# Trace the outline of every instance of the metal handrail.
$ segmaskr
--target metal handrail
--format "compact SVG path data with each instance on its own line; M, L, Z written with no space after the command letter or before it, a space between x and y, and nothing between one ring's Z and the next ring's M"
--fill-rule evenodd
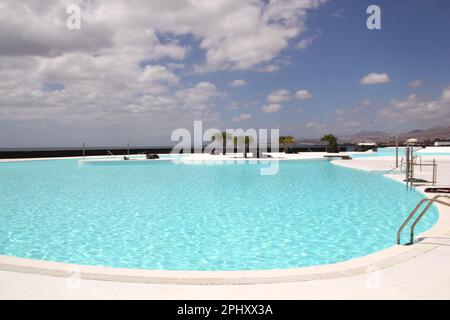
M410 234L410 243L411 245L414 241L414 231L415 227L425 214L431 206L433 203L437 203L445 205L450 206L450 203L440 200L438 199L443 198L450 199L450 196L442 195L438 195L432 198L430 198L422 199L415 208L410 214L404 222L399 229L397 233L397 244L400 244L401 236L403 230L406 226L411 220L414 216L423 203L428 202L426 206L419 215L414 222L411 227Z
M404 157L403 155L400 162L400 171L403 172L404 172L404 168L403 167L405 162Z
M436 179L437 175L437 168L438 164L437 164L435 159L433 159L432 163L423 162L422 160L422 156L415 156L413 159L412 166L420 166L420 172L422 172L422 167L425 166L431 166L433 167L432 176L432 180L431 182L433 186L437 183ZM403 167L405 163L404 159L402 158L400 162L400 166L399 167L401 172L404 172ZM415 160L420 159L420 161L418 164ZM396 168L393 169L388 171L387 173L388 173L396 169Z
M413 160L413 161L418 159L419 158L420 158L420 162L419 164L420 168L420 172L422 172L422 156L418 155L416 155ZM414 162L413 163L414 165Z
M399 168L401 168L401 166L397 166L385 172L384 174L388 174Z

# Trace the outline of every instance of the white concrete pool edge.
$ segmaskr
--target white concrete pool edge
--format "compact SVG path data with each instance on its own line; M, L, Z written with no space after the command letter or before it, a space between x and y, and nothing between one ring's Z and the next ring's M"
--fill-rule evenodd
M129 269L78 265L5 256L0 256L0 270L5 271L69 278L75 272L80 275L81 279L136 283L191 285L243 285L296 282L349 277L368 273L374 270L381 270L422 255L442 245L426 241L422 241L412 246L394 246L366 256L334 264L282 270L232 271L180 271ZM439 220L432 228L420 235L420 237L436 238L450 236L450 208L438 205ZM332 163L352 168L351 161L339 160ZM295 157L290 155L286 160L305 159L300 156ZM323 154L315 154L316 158L321 158ZM205 159L217 156L201 157ZM444 242L450 244L450 238ZM401 182L401 178L396 180Z

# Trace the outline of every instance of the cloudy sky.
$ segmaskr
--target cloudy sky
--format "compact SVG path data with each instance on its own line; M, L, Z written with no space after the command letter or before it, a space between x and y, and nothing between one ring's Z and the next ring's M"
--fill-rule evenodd
M231 128L280 128L282 134L289 134L299 138L315 138L324 133L347 134L365 130L382 130L395 133L414 129L450 124L450 4L448 0L406 0L384 1L346 0L97 0L0 0L0 147L78 146L84 141L90 146L147 145L168 145L172 129L191 128L194 120L203 120L204 127ZM370 30L366 28L367 6L376 3L382 8L382 30ZM81 30L71 30L66 27L67 9L71 4L81 7Z

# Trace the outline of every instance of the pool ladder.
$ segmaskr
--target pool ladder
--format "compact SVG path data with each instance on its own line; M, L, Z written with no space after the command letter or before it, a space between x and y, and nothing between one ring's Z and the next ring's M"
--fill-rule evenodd
M442 195L438 195L432 198L425 198L420 201L404 222L399 229L397 233L397 244L400 244L401 236L403 230L415 215L420 208L424 203L428 202L428 203L415 220L411 226L410 233L410 244L414 244L414 230L416 226L432 205L432 204L437 203L448 206L450 206L450 202L443 201L442 198L450 200L450 196Z

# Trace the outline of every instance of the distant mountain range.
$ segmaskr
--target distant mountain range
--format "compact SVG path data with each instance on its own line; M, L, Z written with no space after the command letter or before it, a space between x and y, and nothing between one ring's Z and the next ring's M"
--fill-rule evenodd
M383 137L390 136L390 134L386 132L382 131L362 131L350 136L353 137Z
M404 140L411 138L415 138L422 142L427 141L431 141L433 142L438 139L441 140L450 140L450 126L446 127L442 126L437 126L432 128L424 130L418 129L413 130L406 133L396 135L392 134L382 131L362 131L357 133L353 135L343 136L339 136L339 140L342 142L350 142L352 143L368 141L381 142L391 142L395 141L397 135L401 142Z
M426 140L430 140L434 141L435 139L446 140L450 140L450 126L446 127L441 126L437 126L426 130L421 130L417 129L409 132L408 133L399 135L399 138L417 138L417 139L422 141Z

